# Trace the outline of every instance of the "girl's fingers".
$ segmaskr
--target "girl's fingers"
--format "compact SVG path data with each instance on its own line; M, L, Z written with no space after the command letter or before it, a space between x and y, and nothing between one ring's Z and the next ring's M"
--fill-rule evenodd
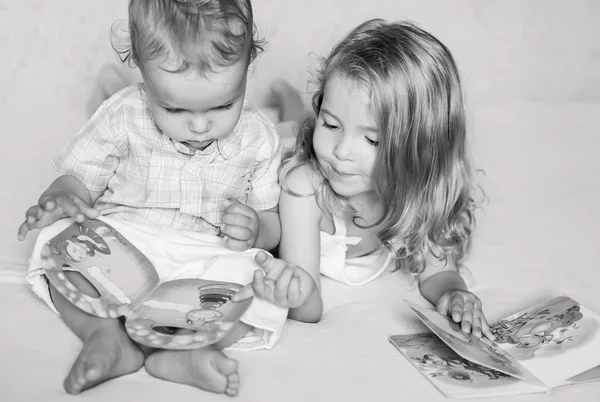
M294 306L295 307L300 307L296 305L302 295L300 281L301 283L300 278L296 275L294 275L291 280L288 289L288 299Z
M457 323L461 321L463 313L463 301L460 299L454 298L450 306L450 314L453 320Z
M256 270L253 276L252 287L255 295L267 300L272 301L272 297L264 280L264 273L260 270Z
M437 312L445 316L449 313L449 303L450 297L446 294L444 294L440 299L437 304L436 307Z
M261 250L255 256L255 260L264 271L266 277L276 280L284 269L287 267L287 263L280 259L275 258L269 255L265 252Z
M462 330L466 333L470 333L472 327L475 307L473 302L470 300L466 300L463 305L463 309L461 321L461 326Z
M487 338L492 341L496 340L494 335L491 331L491 329L485 317L482 312L481 320L481 324L482 334Z
M248 284L238 291L231 297L231 301L234 302L239 302L247 299L254 296L254 291L252 287L252 284Z
M261 251L257 252L255 256L255 260L259 266L260 266L268 273L272 264L271 262L268 262L269 258L272 258L265 252L261 250Z
M276 301L279 305L287 304L288 300L288 290L293 274L293 270L288 268L283 270L279 276L276 281L274 292L274 296Z
M482 334L482 325L481 316L479 316L477 312L473 315L472 329L471 331L475 337L481 338Z

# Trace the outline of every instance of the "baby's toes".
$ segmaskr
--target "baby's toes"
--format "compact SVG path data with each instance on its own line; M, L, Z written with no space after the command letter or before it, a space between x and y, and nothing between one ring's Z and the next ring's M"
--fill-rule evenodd
M238 395L240 383L239 379L239 375L237 372L235 373L227 376L227 383L225 391L225 394L229 396L236 396Z

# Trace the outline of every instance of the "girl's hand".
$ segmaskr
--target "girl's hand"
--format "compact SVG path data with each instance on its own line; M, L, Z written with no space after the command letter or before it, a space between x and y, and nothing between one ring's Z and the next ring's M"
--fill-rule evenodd
M227 247L236 251L244 251L254 246L258 237L259 229L259 220L257 212L253 209L242 203L239 200L231 198L222 218L221 233L225 239Z
M25 212L26 219L20 226L18 230L18 240L24 240L28 232L34 229L39 229L47 226L62 218L69 217L73 218L76 222L82 222L87 218L94 219L100 216L100 212L90 206L78 196L64 190L57 190L46 194L41 197L38 204L31 207Z
M254 295L258 297L271 302L282 308L298 308L306 302L317 287L312 277L303 269L293 264L272 257L268 255L263 251L259 251L256 255L255 260L262 267L266 274L261 270L255 270L253 281L235 294L231 300L235 302L245 300Z
M475 295L469 291L456 289L450 290L443 294L436 305L436 310L441 314L451 316L454 322L461 324L462 331L466 333L472 332L476 337L480 338L483 334L489 339L493 341L495 338L490 329L482 310L482 301Z

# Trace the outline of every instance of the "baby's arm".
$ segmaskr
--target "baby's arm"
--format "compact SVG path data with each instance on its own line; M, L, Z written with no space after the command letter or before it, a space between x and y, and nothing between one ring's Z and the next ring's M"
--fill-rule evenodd
M435 305L438 312L445 315L450 315L455 322L460 323L463 331L467 333L471 332L478 337L483 335L492 340L494 339L482 310L482 304L480 299L467 289L466 283L458 273L454 262L450 256L444 262L428 254L426 268L419 276L419 285L421 293L428 301Z
M229 203L226 207L222 219L221 231L225 238L227 246L233 250L242 251L252 247L271 250L279 244L281 233L279 217L277 206L280 194L280 187L278 179L278 171L282 155L282 151L277 134L273 126L262 121L257 121L262 127L262 137L257 145L256 158L257 163L250 179L250 188L245 205L234 199L229 199Z
M81 223L86 217L91 219L96 218L100 215L99 211L91 207L102 193L89 191L82 182L73 176L63 175L56 179L40 197L37 205L30 207L26 212L26 219L18 229L18 240L24 240L28 231L45 227L62 218L70 217Z
M270 250L276 247L279 242L280 236L280 226L279 215L277 212L277 207L262 211L257 211L235 199L229 199L222 218L221 233L228 248L238 251L243 251L253 247Z
M280 219L277 206L270 209L262 211L257 211L259 226L258 236L254 247L266 250L272 250L279 244L281 236L281 228Z

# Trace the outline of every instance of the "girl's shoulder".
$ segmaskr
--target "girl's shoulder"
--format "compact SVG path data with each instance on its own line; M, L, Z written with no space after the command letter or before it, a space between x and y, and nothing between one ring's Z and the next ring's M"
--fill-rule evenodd
M283 176L281 178L283 190L292 195L306 197L315 195L319 188L321 179L320 175L307 163L302 163L284 172Z

